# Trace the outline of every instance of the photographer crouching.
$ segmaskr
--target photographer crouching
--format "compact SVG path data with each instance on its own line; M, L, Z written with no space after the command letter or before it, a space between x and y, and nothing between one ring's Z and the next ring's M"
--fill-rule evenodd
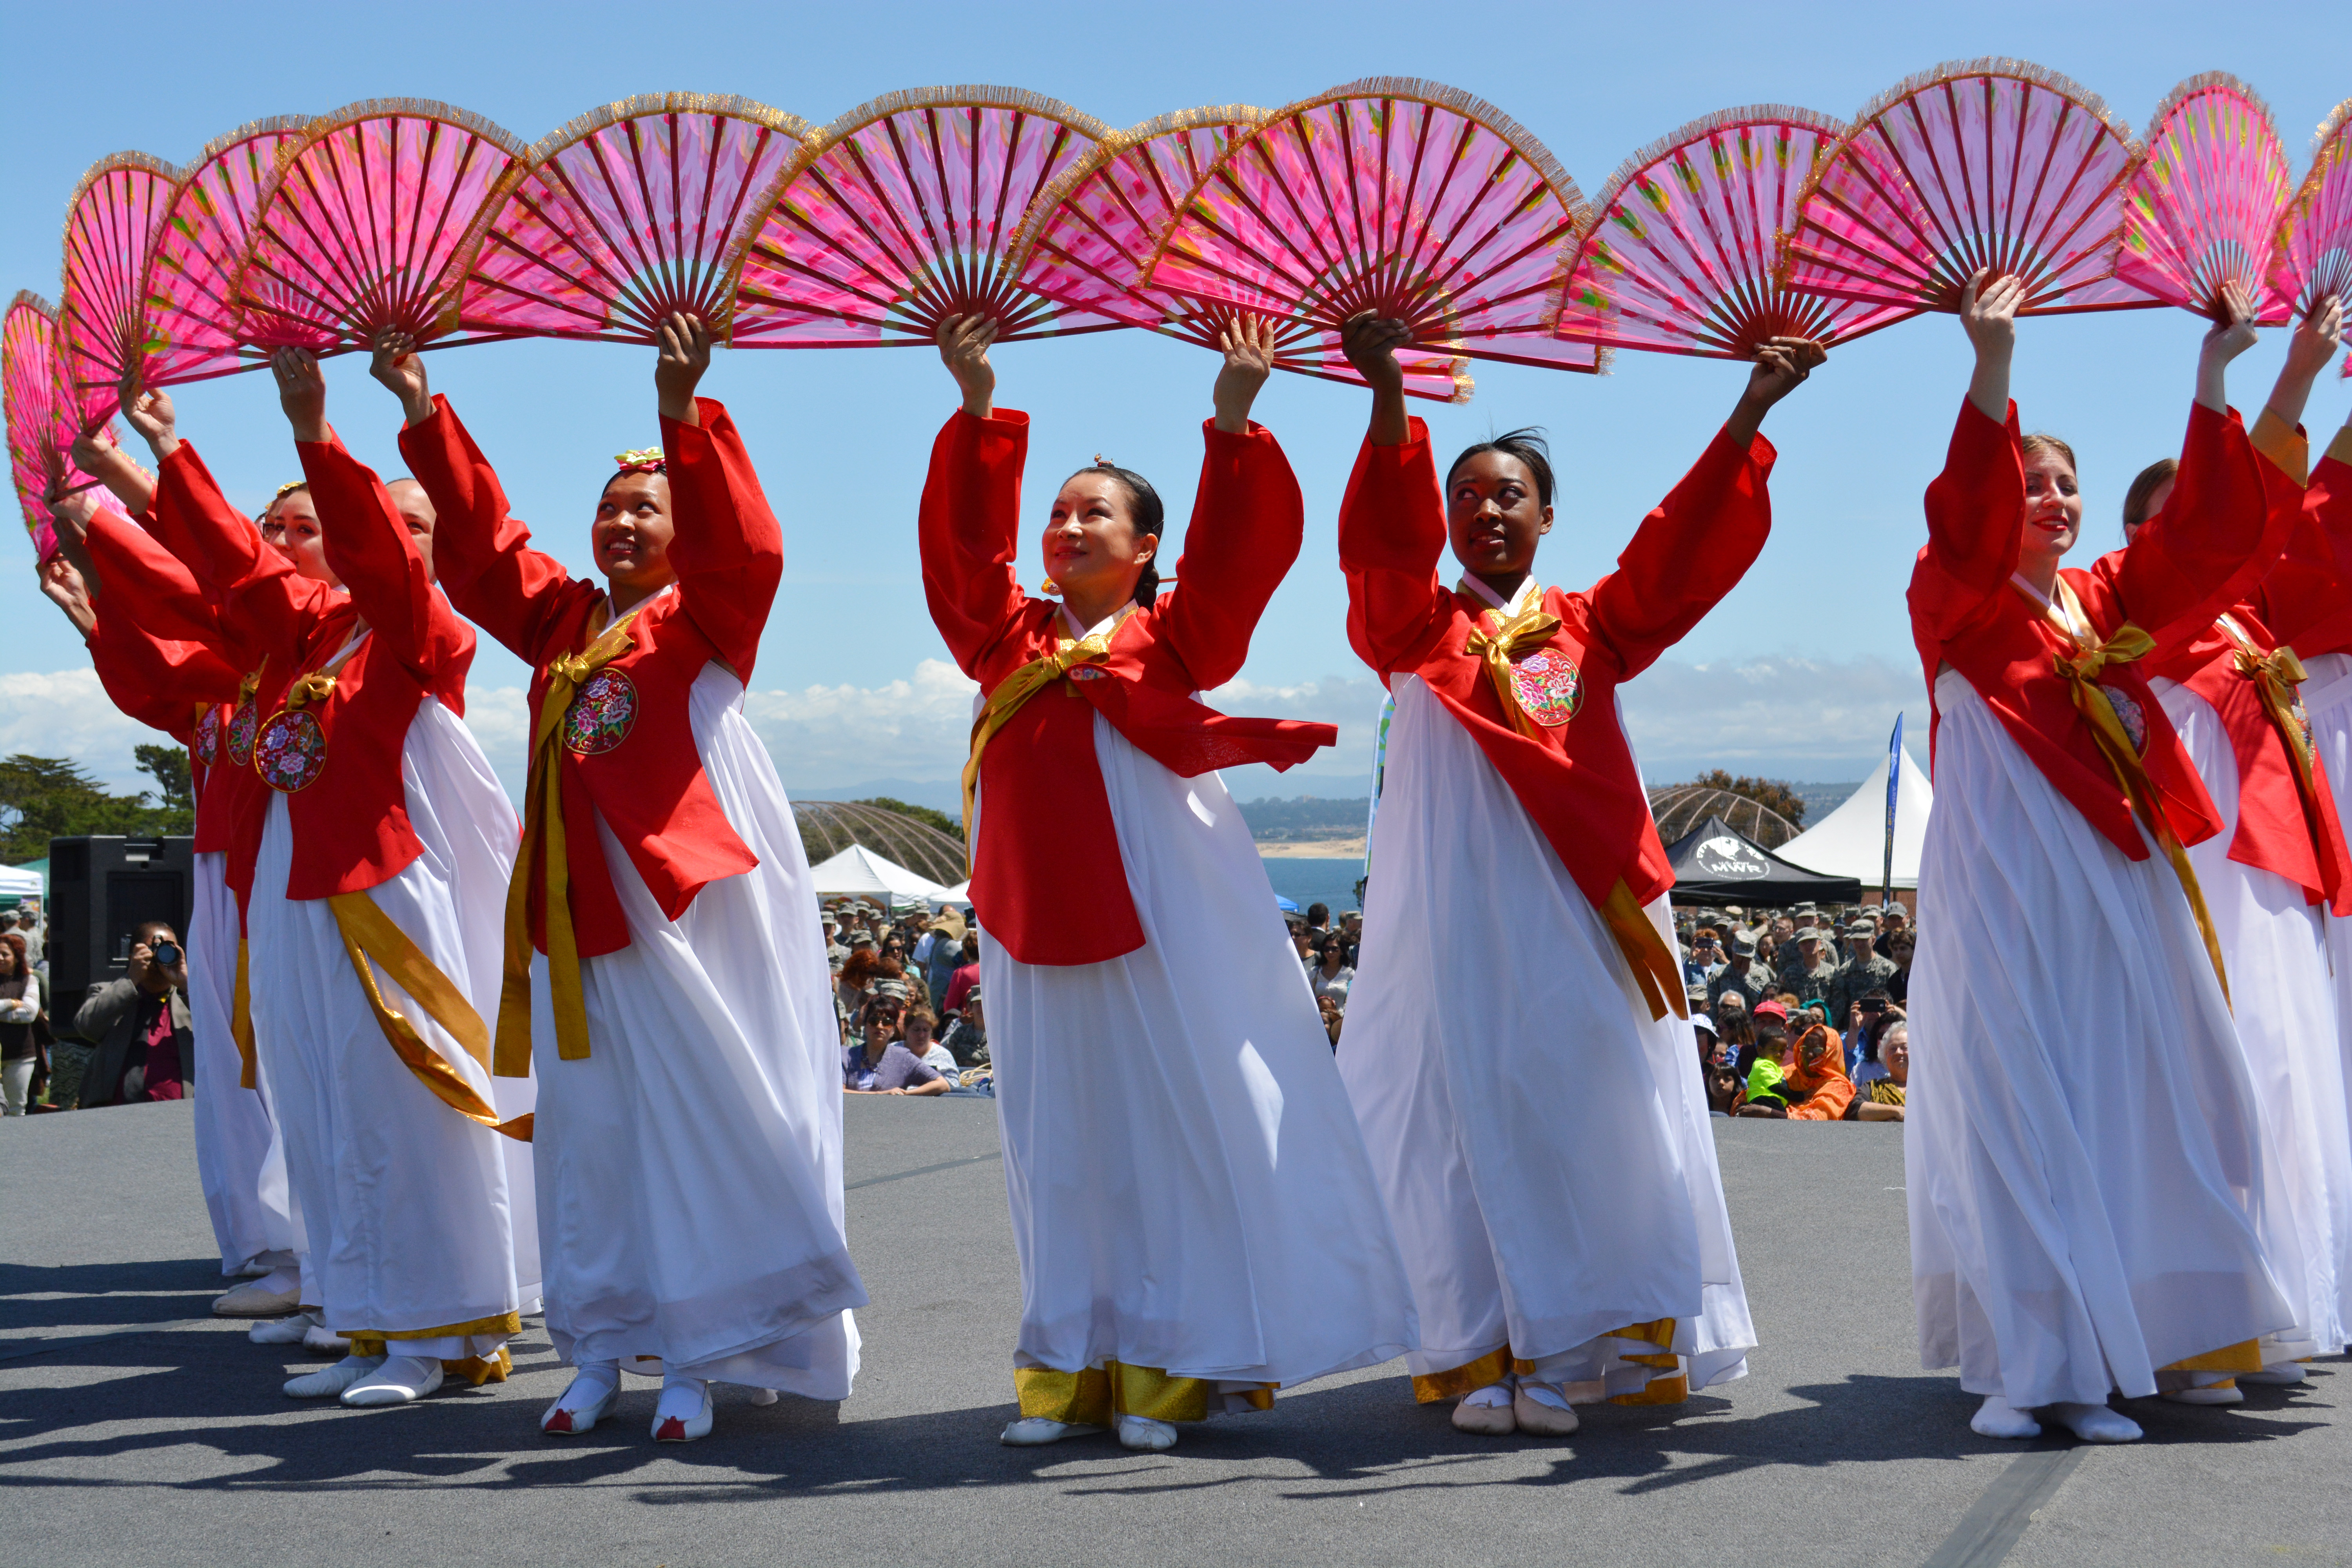
M127 976L91 989L74 1019L73 1032L93 1048L83 1063L78 1088L81 1108L182 1099L190 1092L194 1059L186 1000L186 954L170 923L151 921L135 927ZM71 1104L68 1085L52 1085L52 1103Z

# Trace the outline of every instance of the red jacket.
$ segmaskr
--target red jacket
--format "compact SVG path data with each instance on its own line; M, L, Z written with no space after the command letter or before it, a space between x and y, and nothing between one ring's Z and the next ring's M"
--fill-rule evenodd
M201 574L222 598L224 627L264 650L269 666L257 710L267 712L251 753L262 783L287 795L294 861L284 896L299 901L363 890L394 878L422 852L407 814L402 761L406 733L426 695L462 715L464 680L473 655L474 635L435 588L401 518L375 476L331 437L324 443L297 443L321 524L328 562L349 593L323 594L301 579L224 498L186 442L161 468L164 509L190 531ZM333 689L297 711L284 702L292 681L333 664ZM363 618L370 630L355 650L334 665Z
M1530 736L1515 728L1481 658L1465 645L1489 625L1486 600L1444 587L1436 570L1447 542L1446 513L1425 426L1414 417L1404 445L1362 447L1341 506L1338 542L1349 591L1349 636L1357 654L1388 683L1400 674L1418 675L1477 742L1596 909L1622 879L1638 905L1647 905L1674 881L1616 706L1616 691L1686 635L1739 581L1762 549L1771 524L1767 480L1777 453L1760 435L1746 451L1720 432L1687 475L1642 522L1612 573L1584 593L1546 589L1541 606L1561 623L1545 647L1568 661L1555 700L1573 711L1566 721Z
M2311 743L2295 700L2296 755L2263 699L2263 683L2244 667L2252 657L2270 660L2286 643L2264 623L2263 609L2271 600L2313 602L2336 589L2335 571L2307 548L2282 554L2252 595L2208 625L2157 648L2141 662L2147 675L2177 680L2212 704L2229 740L2238 776L2238 819L2229 858L2274 873L2304 888L2307 902L2327 902L2337 915L2352 913L2352 861L2323 762ZM2231 494L2227 484L2248 478L2243 464L2227 464L2208 500L2245 510L2272 508L2272 533L2293 541L2318 531L2315 521L2304 518L2309 499L2303 486L2278 466L2258 443L2257 474L2265 489Z
M1303 499L1277 443L1260 426L1233 436L1206 424L1204 464L1175 586L1126 617L1112 636L1109 659L1053 682L1016 710L982 752L982 806L973 851L972 905L992 937L1023 963L1078 966L1139 950L1145 940L1127 880L1093 737L1097 712L1137 748L1183 777L1255 761L1286 769L1337 739L1334 726L1224 716L1192 700L1237 675L1255 626L1303 542ZM936 437L920 508L919 532L926 595L935 622L961 669L988 691L1070 636L1060 605L1024 595L1013 574L1028 416L1003 408L984 421L958 410Z
M241 673L260 660L223 635L215 608L191 572L153 536L110 510L101 509L91 520L88 545L100 575L99 626L90 642L94 665L111 699L129 715L172 733L188 747L196 809L194 848L198 852L231 852L239 837L239 823L251 823L250 839L257 845L259 812L267 794L250 769L249 735L257 725L252 695L244 691ZM247 736L243 763L226 757L229 735Z
M1970 681L2029 758L2094 826L2131 859L2149 853L2126 795L2053 663L2069 647L2034 600L2014 584L2026 513L2023 461L2014 403L1999 424L1964 401L1942 472L1926 493L1929 542L1919 552L1908 595L1915 640L1931 693L1940 667L1948 664ZM2234 415L2224 416L2193 406L2172 499L2164 515L2143 526L2130 546L2100 560L2091 570L2062 569L2098 637L2111 637L2126 621L2140 626L2161 648L2206 627L2258 581L2284 541L2264 509L2231 506L2226 498L2263 490L2258 462ZM2097 677L2138 737L2139 755L2163 819L2181 844L2199 843L2220 831L2221 818L2141 669L2132 663L2111 663Z
M720 662L748 683L782 572L781 533L737 430L720 403L698 399L699 426L661 421L676 531L669 553L677 586L641 606L628 625L635 645L604 668L579 695L596 694L603 727L563 746L560 760L569 902L580 956L596 956L627 948L631 939L595 824L601 814L667 917L677 920L708 882L753 869L758 858L733 830L704 773L690 725L689 690L707 663ZM401 450L436 508L436 556L439 575L457 607L533 668L530 696L532 732L537 732L551 660L584 651L603 626L604 590L530 545L530 529L511 514L496 474L444 398L436 397L434 415L400 434ZM543 879L529 889L533 944L546 952Z
M2252 603L2273 634L2305 658L2352 651L2352 430L2338 432L2320 462L2312 468L2304 506L2284 555L2257 593Z

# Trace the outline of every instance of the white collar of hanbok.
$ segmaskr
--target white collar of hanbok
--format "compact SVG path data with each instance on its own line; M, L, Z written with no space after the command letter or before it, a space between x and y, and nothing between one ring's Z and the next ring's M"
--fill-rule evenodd
M1082 626L1066 603L1060 606L1060 616L1072 640L1080 641L1097 633L1107 634L1115 628L1133 606L1131 602L1115 612L1095 626Z
M1517 616L1532 603L1539 600L1544 591L1541 585L1531 574L1526 578L1510 600L1507 602L1488 584L1474 574L1465 574L1456 585L1456 591L1476 597L1489 605L1507 621Z

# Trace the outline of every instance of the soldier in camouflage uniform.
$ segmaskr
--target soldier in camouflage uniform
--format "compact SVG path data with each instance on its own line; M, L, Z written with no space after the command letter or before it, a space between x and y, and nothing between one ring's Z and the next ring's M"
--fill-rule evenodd
M1707 982L1707 1005L1710 1013L1717 1011L1725 994L1738 992L1751 1009L1767 995L1772 976L1768 969L1756 956L1757 945L1753 932L1742 931L1733 932L1729 952L1729 962Z
M1872 993L1885 991L1898 967L1892 960L1874 952L1874 926L1866 917L1852 921L1845 930L1849 956L1825 996L1831 1005L1832 1026L1842 1031L1848 1030L1852 1006Z
M1795 994L1801 1001L1828 1000L1841 968L1818 928L1809 924L1799 927L1795 934L1795 955L1779 970L1778 989Z

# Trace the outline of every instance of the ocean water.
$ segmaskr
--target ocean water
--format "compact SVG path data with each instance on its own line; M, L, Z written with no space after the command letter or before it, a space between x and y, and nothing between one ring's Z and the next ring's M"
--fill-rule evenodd
M1364 874L1361 858L1262 857L1275 892L1296 901L1303 912L1313 902L1326 902L1335 914L1360 908L1354 894L1354 883Z

